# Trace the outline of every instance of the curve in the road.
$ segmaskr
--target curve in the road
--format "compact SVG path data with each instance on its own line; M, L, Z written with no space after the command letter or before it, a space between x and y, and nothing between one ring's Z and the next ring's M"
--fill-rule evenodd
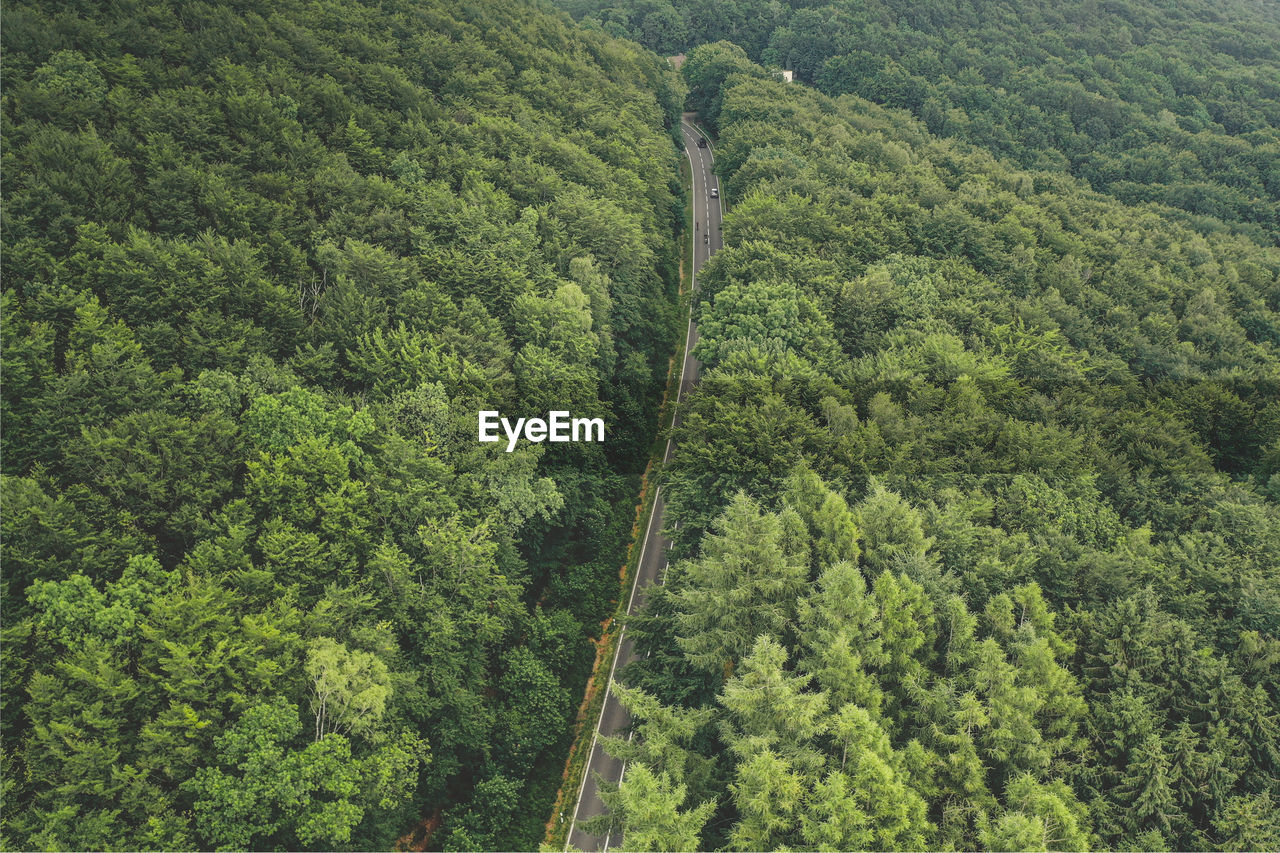
M612 691L613 678L620 662L624 666L636 657L633 643L627 636L623 622L600 716L593 734L591 747L566 840L566 850L573 848L585 851L607 851L615 839L587 834L580 825L592 817L606 813L605 807L599 796L598 778L619 784L625 773L626 763L606 754L599 739L624 730L629 722L627 714ZM696 292L698 272L704 262L721 247L722 200L711 196L711 189L718 189L718 182L712 171L713 149L698 147L697 142L701 135L686 115L682 122L682 131L692 174L693 211L695 224L692 277L692 287ZM667 565L666 553L671 543L661 535L665 507L659 485L643 540L641 554L626 611L629 616L644 606L646 587L661 582ZM677 392L674 426L680 419L680 402L697 381L701 366L690 353L698 340L691 307L686 345ZM669 437L663 456L664 463L670 459L673 445Z

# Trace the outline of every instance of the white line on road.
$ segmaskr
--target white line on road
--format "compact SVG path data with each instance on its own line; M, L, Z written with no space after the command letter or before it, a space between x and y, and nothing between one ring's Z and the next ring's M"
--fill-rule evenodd
M585 766L571 823L566 836L565 851L569 849L594 757L599 746L600 733L618 663L624 645L626 625L625 616L631 616L648 542L652 535L660 497L661 485L655 489L653 503L626 611L619 631L617 644L612 662L599 717L593 733L592 743ZM693 317L691 304L687 332L685 351L683 356L675 403L678 409L688 368L689 344L693 334ZM709 242L710 220L710 200L707 188L710 177L701 150L696 147L704 185L704 206L708 211L705 254L708 258L712 250ZM691 294L697 290L698 249L695 238L691 274ZM659 585L663 584L670 561L665 560L656 581ZM673 445L670 435L664 450L663 462L669 461ZM690 126L683 123L688 140L695 138L695 133ZM624 759L619 779L619 785L625 777L627 763ZM611 830L605 837L604 850L608 850L612 834ZM693 198L694 218L697 223L696 193ZM672 543L668 541L665 550L669 550ZM690 149L686 143L686 157ZM633 732L628 735L629 742L633 736Z
M600 728L607 705L611 686L621 652L625 636L625 620L619 630L618 641L605 691L599 719L593 733L592 746L587 760L575 810L567 836L565 850L568 849L582 800L582 795L590 770L592 759L598 746ZM654 518L658 514L651 510L641 554L638 562L626 613L630 615L644 562L644 556L652 530ZM653 509L657 508L661 486L655 488Z

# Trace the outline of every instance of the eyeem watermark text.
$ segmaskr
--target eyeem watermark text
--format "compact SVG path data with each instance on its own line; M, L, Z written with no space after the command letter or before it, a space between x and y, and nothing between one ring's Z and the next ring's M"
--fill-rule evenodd
M536 443L545 441L556 442L603 442L605 433L603 418L572 418L568 411L550 411L547 418L517 418L514 423L493 410L483 410L478 413L478 440L483 443L500 442L499 427L505 433L507 440L506 452L512 452L520 438Z

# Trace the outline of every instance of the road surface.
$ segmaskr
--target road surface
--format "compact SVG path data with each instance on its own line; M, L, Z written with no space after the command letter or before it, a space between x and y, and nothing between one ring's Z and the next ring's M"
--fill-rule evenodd
M603 851L618 846L619 838L589 835L580 828L582 823L607 811L598 794L597 776L615 783L621 780L625 771L624 763L606 754L600 741L602 735L615 735L628 725L628 714L609 688L593 735L591 749L567 837L566 850ZM690 113L682 120L682 130L692 173L693 214L695 222L692 281L697 290L697 275L703 263L722 246L721 233L722 199L711 197L711 190L720 186L712 170L712 149L697 147L698 134L690 124ZM643 607L646 587L661 582L667 565L668 540L663 537L664 501L659 487L643 542L639 564L627 606L627 614L635 613ZM675 421L680 421L680 400L691 391L698 378L700 365L689 353L697 342L697 330L690 315L688 338L676 400ZM617 671L635 658L634 644L626 634L625 625L621 628L617 653L609 677L610 689ZM664 463L670 459L674 447L669 437L664 454Z

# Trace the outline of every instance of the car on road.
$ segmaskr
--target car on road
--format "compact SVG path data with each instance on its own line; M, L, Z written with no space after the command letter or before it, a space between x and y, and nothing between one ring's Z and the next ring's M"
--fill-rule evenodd
M713 198L719 198L718 188L714 187L710 189L710 196Z
M699 136L697 143L698 148L707 148L708 146L707 140L703 137Z

